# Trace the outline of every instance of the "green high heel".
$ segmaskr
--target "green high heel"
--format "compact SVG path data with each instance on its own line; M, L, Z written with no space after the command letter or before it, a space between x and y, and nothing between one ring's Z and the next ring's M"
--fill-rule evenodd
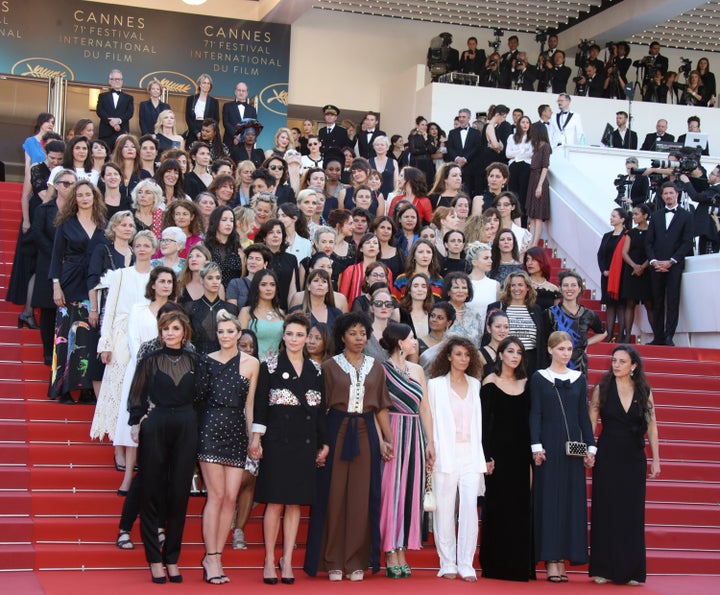
M397 553L397 550L392 550L385 553L386 557L386 577L394 579L399 579L403 576L401 568L399 565L392 566L387 565L388 556L392 555Z

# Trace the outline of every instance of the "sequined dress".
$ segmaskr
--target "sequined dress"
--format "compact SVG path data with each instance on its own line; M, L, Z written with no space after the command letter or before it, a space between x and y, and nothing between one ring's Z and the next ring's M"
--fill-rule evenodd
M206 358L208 371L208 386L204 403L201 409L199 421L199 441L198 460L223 465L244 468L248 445L245 405L249 389L249 380L239 373L240 353L224 364L212 358Z

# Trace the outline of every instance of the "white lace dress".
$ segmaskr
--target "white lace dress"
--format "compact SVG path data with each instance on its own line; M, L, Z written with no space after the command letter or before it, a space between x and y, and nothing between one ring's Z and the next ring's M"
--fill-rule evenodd
M112 354L110 363L106 366L90 431L90 438L104 439L105 435L114 437L121 398L121 390L126 368L130 359L127 336L128 318L132 306L137 303L148 303L144 295L150 272L140 273L132 266L114 272L109 284L108 294L101 327L101 334L98 346L98 354L109 350Z

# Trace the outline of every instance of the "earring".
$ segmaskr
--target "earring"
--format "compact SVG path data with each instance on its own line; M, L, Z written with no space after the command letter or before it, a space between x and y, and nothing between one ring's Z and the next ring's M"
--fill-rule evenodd
M630 374L631 378L632 377L634 376L635 368L632 368Z
M404 351L401 347L399 350L399 355L402 357L404 355Z
M183 347L186 346L187 342L187 339L183 338L182 341L182 345Z

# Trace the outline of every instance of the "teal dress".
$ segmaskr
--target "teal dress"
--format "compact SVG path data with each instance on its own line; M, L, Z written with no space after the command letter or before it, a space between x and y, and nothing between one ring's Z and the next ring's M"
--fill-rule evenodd
M261 362L265 361L270 357L278 354L278 347L282 338L283 322L283 318L270 321L261 319L251 318L248 328L256 334L258 341L258 347L259 359Z

